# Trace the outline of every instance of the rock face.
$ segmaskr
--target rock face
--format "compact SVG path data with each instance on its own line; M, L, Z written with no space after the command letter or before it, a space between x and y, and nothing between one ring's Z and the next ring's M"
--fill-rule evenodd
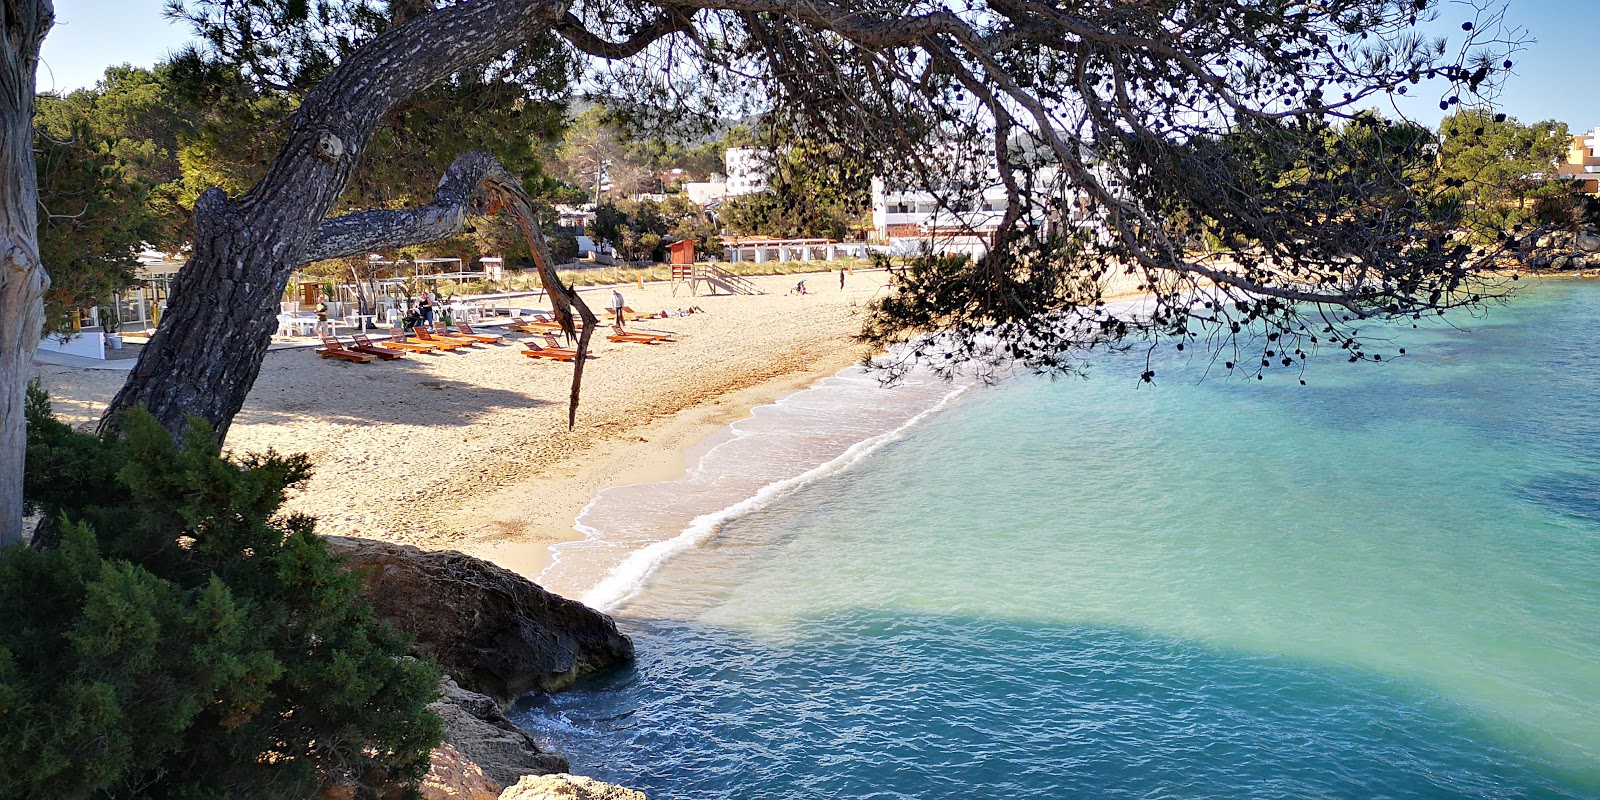
M500 795L499 800L649 800L644 793L600 782L586 777L563 774L526 777Z
M488 696L503 707L529 691L557 691L571 685L577 678L601 668L631 660L634 652L631 640L619 632L611 618L577 602L552 594L517 574L471 556L451 551L428 551L365 539L326 537L330 550L367 575L367 597L380 617L416 638L415 652L434 660L463 687Z
M1526 246L1522 253L1522 259L1525 264L1536 269L1555 271L1579 271L1591 268L1600 261L1600 231L1581 229L1577 231L1555 231L1532 237L1531 247Z
M433 752L430 770L418 787L422 800L496 800L502 791L502 786L489 778L479 766L464 756L449 744L443 744Z
M493 699L461 688L447 677L441 684L442 698L428 707L443 721L445 744L476 767L495 784L491 797L497 796L501 788L513 784L523 776L565 772L570 766L564 757L543 751L536 742L507 719ZM440 768L440 752L434 753L434 768Z

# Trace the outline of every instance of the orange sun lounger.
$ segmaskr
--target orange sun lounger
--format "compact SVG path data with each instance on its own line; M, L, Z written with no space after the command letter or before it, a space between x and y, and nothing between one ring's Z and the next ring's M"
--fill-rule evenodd
M436 336L429 332L427 328L419 324L413 330L417 338L411 341L419 341L424 344L431 345L445 351L452 351L471 346L475 344L455 339L446 339Z
M499 343L504 340L504 336L488 334L480 334L474 333L469 325L461 320L456 323L457 332L455 335L464 338L472 339L484 344Z
M532 358L537 357L549 358L564 362L574 360L577 352L570 350L557 350L546 347L533 340L528 340L523 342L526 349L520 352L525 356Z
M402 328L396 327L390 330L389 338L379 342L380 347L403 352L430 353L440 349L432 345L423 343L419 340L409 339L404 335Z
M353 344L346 348L351 351L370 355L383 360L392 360L404 357L403 351L382 348L377 346L363 334L358 333L351 337Z
M647 319L658 319L664 315L658 314L650 314L636 311L627 306L623 306L621 310L626 321L637 321Z
M434 322L430 332L434 338L463 344L469 346L474 346L480 344L478 340L465 337L453 333L441 322Z
M663 342L672 341L670 336L656 334L630 333L618 325L612 326L613 333L607 336L607 341L618 342L626 342L646 344L658 344Z
M335 358L360 363L364 363L376 360L376 356L353 352L345 349L337 338L324 335L322 339L324 347L316 349L316 353L323 358Z

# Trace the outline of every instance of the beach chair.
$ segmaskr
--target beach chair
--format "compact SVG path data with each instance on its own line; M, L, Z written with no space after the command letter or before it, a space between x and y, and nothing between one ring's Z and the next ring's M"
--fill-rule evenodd
M450 331L448 327L441 322L434 322L430 332L434 338L457 342L470 346L474 346L483 343L477 340L465 337L456 334Z
M544 348L560 351L567 351L576 352L575 348L563 344L554 333L547 332L542 335L545 340ZM587 356L593 357L592 351L588 351Z
M548 358L560 361L567 362L574 360L576 356L576 350L553 348L542 345L537 340L527 340L523 342L526 349L521 351L523 355L532 358Z
M455 339L446 339L433 335L424 325L418 324L413 330L417 340L425 344L431 345L448 352L471 346L475 344Z
M371 355L383 360L394 360L404 357L404 353L400 350L383 348L376 345L363 334L358 333L351 337L353 344L346 348L351 351Z
M535 334L540 333L547 329L547 323L541 322L542 318L534 317L528 318L519 318L513 321L510 327L515 332Z
M612 325L613 332L607 336L607 340L613 342L619 342L647 344L658 344L664 342L672 341L670 336L656 334L636 333L629 333L619 325Z
M458 336L466 338L473 339L486 344L493 343L497 344L502 342L505 337L501 335L485 334L474 333L469 325L464 321L457 321L456 326Z
M390 329L389 338L378 343L381 347L395 351L421 353L430 353L440 349L435 346L423 343L419 340L408 339L404 334L402 328L397 326Z
M324 344L323 348L317 348L315 352L322 358L333 358L360 363L370 362L376 360L375 356L350 351L344 348L341 342L336 338L325 335L321 337Z
M629 307L625 306L621 309L625 321L633 322L648 319L658 319L664 315L658 314L649 314L635 311Z

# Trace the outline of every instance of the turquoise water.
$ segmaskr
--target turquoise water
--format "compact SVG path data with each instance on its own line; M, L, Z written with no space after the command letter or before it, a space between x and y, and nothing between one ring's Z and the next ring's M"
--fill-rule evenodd
M1137 388L1135 357L1106 356L1089 381L1024 377L973 391L866 457L724 525L716 537L670 558L619 615L640 648L636 667L589 680L573 693L532 699L516 719L572 756L575 770L646 790L652 798L1261 797L1600 797L1600 446L1600 286L1562 282L1534 288L1508 307L1453 328L1394 332L1410 355L1394 363L1349 365L1330 355L1313 363L1304 388L1292 381L1196 380L1205 365L1162 355L1157 389Z

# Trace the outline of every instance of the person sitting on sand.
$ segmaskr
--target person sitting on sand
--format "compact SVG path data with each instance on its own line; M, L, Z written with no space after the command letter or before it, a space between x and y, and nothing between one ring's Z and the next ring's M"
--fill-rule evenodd
M807 294L806 281L803 279L798 281L797 285L790 291L790 294L796 294L803 295Z

